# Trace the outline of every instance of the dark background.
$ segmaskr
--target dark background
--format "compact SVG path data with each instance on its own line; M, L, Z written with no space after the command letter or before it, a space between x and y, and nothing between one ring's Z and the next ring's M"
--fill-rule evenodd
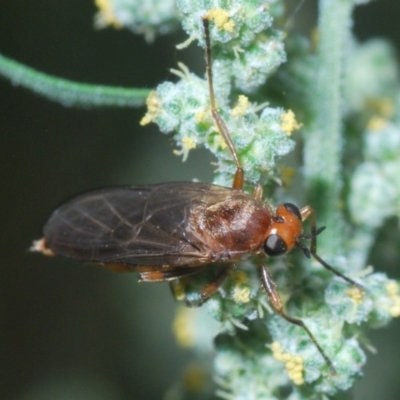
M197 178L210 182L212 174L211 159L205 152L194 151L183 166L179 157L173 156L171 142L154 127L141 128L138 123L145 109L101 109L85 110L60 106L0 79L0 194L1 247L2 259L0 271L0 399L112 399L159 399L168 387L178 379L190 356L176 345L171 329L175 306L167 284L136 284L137 276L112 274L100 268L58 258L47 258L27 252L32 240L41 237L41 228L52 210L64 200L82 191L117 184L145 184ZM69 79L85 82L134 87L154 87L163 80L173 79L168 70L182 60L194 70L202 72L202 53L195 47L178 54L173 45L186 39L183 33L158 38L150 45L128 31L108 29L96 32L92 27L95 8L91 1L73 0L63 1L43 0L32 2L17 0L1 0L0 5L0 52L38 70ZM370 338L379 351L377 355L370 354L364 377L357 384L353 392L356 399L395 399L400 390L400 323L396 320L389 328L372 332ZM357 9L355 27L358 39L364 40L373 36L389 37L400 48L400 1L380 0ZM306 0L300 14L305 27L315 11L315 1ZM389 275L399 278L398 257L390 265Z

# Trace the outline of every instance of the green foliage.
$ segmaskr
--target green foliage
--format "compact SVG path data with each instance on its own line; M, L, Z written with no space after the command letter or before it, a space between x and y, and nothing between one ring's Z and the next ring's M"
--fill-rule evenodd
M53 101L58 102L66 106L91 107L137 107L143 105L149 93L148 89L114 87L102 85L97 85L75 82L43 73L21 64L0 54L0 74L8 79L15 85L21 86L26 88Z

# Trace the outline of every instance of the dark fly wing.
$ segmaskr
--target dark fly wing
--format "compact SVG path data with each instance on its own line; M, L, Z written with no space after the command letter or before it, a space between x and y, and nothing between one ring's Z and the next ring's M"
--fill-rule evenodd
M174 265L195 265L207 261L201 243L195 243L187 231L187 223L191 208L214 197L224 196L229 189L202 183L179 182L151 186L123 187L109 188L87 193L76 197L58 208L49 219L44 228L44 236L48 247L56 253L82 260L100 262L115 262L133 265L151 266Z

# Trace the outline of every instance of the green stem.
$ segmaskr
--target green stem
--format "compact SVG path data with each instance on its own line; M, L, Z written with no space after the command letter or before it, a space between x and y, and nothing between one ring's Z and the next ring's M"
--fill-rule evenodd
M308 186L309 203L316 209L318 220L322 224L328 227L327 234L321 235L319 242L324 254L335 254L343 246L344 238L343 230L345 225L340 210L340 197L342 185L341 168L343 100L344 96L342 84L344 76L344 51L352 22L351 15L353 8L353 0L320 0L318 28L319 37L315 79L312 83L313 88L312 107L313 113L310 131L305 134L304 165L304 171Z
M150 91L146 89L127 88L79 83L60 78L42 73L8 58L0 54L0 75L10 79L13 84L22 86L35 92L51 100L56 101L64 105L73 106L82 106L86 107L91 106L138 107L143 105Z

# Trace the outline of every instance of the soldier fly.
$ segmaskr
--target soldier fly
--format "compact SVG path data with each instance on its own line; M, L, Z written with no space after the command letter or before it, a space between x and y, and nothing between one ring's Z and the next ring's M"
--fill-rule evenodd
M287 203L275 207L262 201L262 187L257 185L252 195L243 191L244 172L227 126L217 110L213 85L209 20L204 16L203 21L206 45L206 72L208 81L212 118L227 144L236 166L232 189L207 183L181 182L144 186L112 187L86 193L74 198L54 211L44 227L44 237L33 245L33 249L48 255L57 254L88 262L100 263L114 271L133 271L139 273L139 280L149 282L173 280L197 273L216 264L223 266L212 281L205 286L200 294L201 300L191 306L198 306L212 296L223 283L234 263L252 255L257 255L261 259L283 255L297 245L308 258L313 257L324 267L351 284L361 288L358 284L322 260L317 253L317 237L326 227L317 228L314 210L309 206L298 208L295 204ZM303 321L286 314L272 277L265 263L259 262L259 271L262 285L275 311L287 321L304 329L332 371L334 370L333 364ZM302 223L309 217L311 221L311 233L303 234ZM310 248L301 243L303 239L310 240Z

